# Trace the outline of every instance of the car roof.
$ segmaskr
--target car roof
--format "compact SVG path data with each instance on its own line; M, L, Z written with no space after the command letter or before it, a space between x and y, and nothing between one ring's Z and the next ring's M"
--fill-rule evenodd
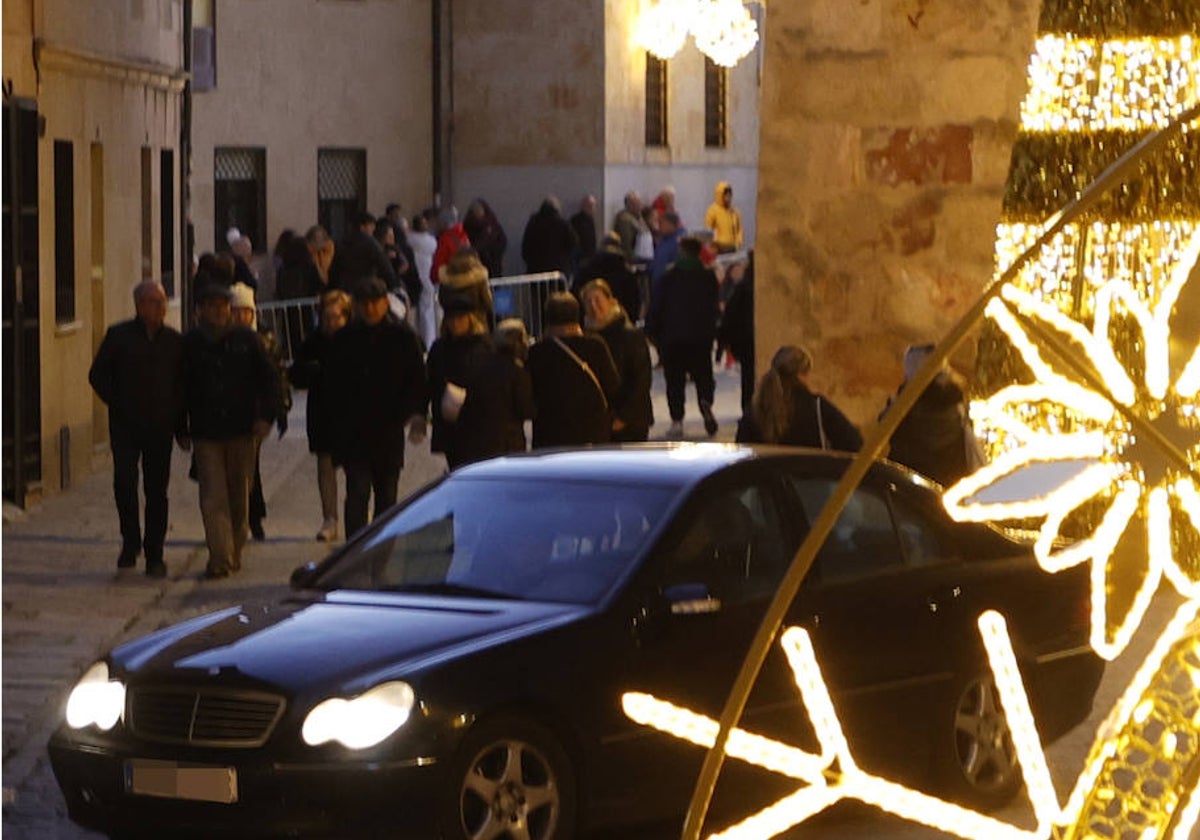
M735 464L778 458L849 461L852 455L805 448L773 446L750 446L728 443L703 442L699 443L673 442L562 449L537 450L493 459L461 468L454 473L455 480L483 478L575 480L626 483L632 482L679 487L688 486Z

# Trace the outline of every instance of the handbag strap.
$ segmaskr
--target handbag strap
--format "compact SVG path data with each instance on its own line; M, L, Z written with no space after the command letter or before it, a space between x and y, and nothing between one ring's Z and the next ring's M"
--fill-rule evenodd
M605 410L609 410L609 404L603 388L592 368L558 336L551 336L552 340L561 348L579 365L592 381L601 397Z
M819 434L820 445L822 449L830 449L829 442L825 431L821 407L821 398L818 394L815 401L815 406L817 423Z

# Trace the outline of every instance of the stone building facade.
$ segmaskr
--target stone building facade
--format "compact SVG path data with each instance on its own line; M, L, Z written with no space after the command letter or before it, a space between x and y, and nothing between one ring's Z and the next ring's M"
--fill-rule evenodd
M504 266L508 274L523 271L519 246L525 223L548 194L560 198L565 216L574 213L583 195L597 196L600 231L610 227L627 191L637 190L648 203L666 185L674 186L684 224L700 228L717 180L730 181L743 216L748 244L753 241L758 173L758 107L761 52L757 49L737 66L722 74L725 139L715 146L706 133L706 65L703 55L690 43L665 63L665 95L659 100L665 111L665 142L647 142L647 53L635 43L634 31L643 3L626 0L581 0L569 3L547 3L534 0L455 0L453 24L453 107L450 198L462 209L475 197L485 197L497 212L510 240Z
M4 152L4 497L17 504L58 489L91 470L92 456L107 452L107 413L86 382L91 359L109 323L133 316L132 288L145 277L162 280L169 290L177 290L180 273L181 102L183 86L183 0L38 0L3 4ZM172 299L168 319L179 323L178 294Z
M976 298L992 277L995 234L1040 7L1036 0L935 3L930 0L813 0L803 3L779 3L769 6L762 110L757 278L757 353L761 370L781 343L806 343L815 353L814 381L858 422L869 426L902 379L901 355L908 343L937 341ZM960 358L954 365L969 374L972 359Z

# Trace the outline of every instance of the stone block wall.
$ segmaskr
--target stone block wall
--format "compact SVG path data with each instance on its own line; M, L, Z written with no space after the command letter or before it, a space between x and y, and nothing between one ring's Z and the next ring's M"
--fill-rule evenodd
M781 343L802 343L814 351L814 384L866 428L902 379L901 355L909 343L938 341L976 297L992 276L994 235L1039 11L1037 0L814 0L803 3L774 3L768 8L761 122L757 251L757 354L761 371ZM971 358L965 355L954 366L970 374Z

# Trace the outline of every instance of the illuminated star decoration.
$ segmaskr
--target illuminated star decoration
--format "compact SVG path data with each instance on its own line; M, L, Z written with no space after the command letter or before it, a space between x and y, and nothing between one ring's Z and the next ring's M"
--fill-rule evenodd
M996 433L1004 450L994 461L949 489L943 498L947 511L957 520L1004 521L1044 517L1034 549L1039 563L1051 573L1090 560L1092 564L1091 646L1101 655L1112 660L1129 644L1163 576L1187 599L1200 599L1200 480L1200 327L1200 307L1193 296L1200 291L1200 279L1188 289L1200 251L1200 231L1195 233L1156 301L1146 302L1129 283L1113 280L1097 289L1091 329L1034 294L1008 285L986 313L1008 337L1037 382L1011 385L971 407L977 424ZM1132 351L1122 353L1113 343L1120 329L1133 332ZM1046 345L1059 345L1082 366L1082 372L1065 364L1060 353L1046 352Z

